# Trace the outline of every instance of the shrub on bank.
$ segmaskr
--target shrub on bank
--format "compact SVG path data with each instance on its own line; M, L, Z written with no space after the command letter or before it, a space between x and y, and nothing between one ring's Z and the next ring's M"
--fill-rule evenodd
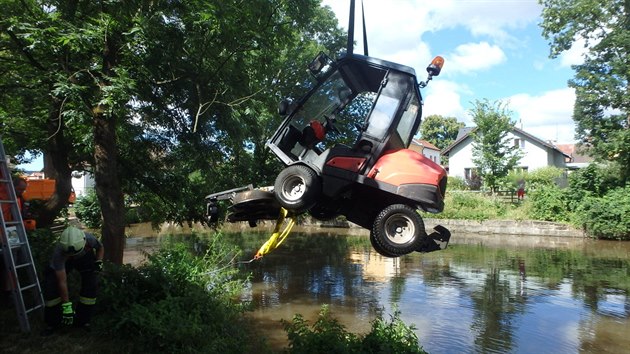
M148 263L138 268L127 266L109 268L104 279L98 307L104 312L95 317L95 325L101 333L105 332L112 337L122 338L134 348L127 348L132 351L155 352L243 352L248 345L254 345L243 329L243 316L244 306L234 300L245 285L243 279L238 277L238 270L228 264L233 253L226 246L216 239L204 254L194 254L192 247L181 243L169 245L148 256Z
M616 188L608 191L604 196L600 197L590 195L582 199L581 203L578 204L574 216L574 223L584 228L588 234L592 235L598 238L607 239L630 240L630 185L622 188Z
M288 352L301 354L338 353L426 353L419 344L413 326L409 326L401 322L398 311L393 315L390 321L385 321L380 317L373 321L371 331L363 336L350 333L334 318L330 314L328 307L323 306L317 320L312 326L299 314L295 315L291 322L283 321L290 342Z
M571 214L568 207L569 201L566 189L561 189L554 185L540 185L538 188L529 193L528 197L530 205L528 209L528 212L531 218L535 220L539 220L557 222L569 222L571 218Z
M445 207L443 212L438 214L428 214L427 217L431 217L445 219L453 219L484 220L500 218L507 213L507 206L502 202L496 198L485 196L481 193L477 192L463 191L448 191L445 200Z

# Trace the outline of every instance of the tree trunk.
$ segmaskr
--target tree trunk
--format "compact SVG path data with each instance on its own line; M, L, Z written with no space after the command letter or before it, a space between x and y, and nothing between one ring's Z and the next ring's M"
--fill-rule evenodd
M60 113L61 101L53 97L52 107L49 112L49 118L47 124L47 131L50 137L47 142L45 154L46 163L44 171L47 178L55 179L55 191L50 199L45 202L37 211L37 227L47 227L51 225L62 209L68 205L68 199L72 191L71 176L71 172L68 159L68 147L64 137L63 121Z
M118 177L118 154L116 142L116 125L114 117L107 117L100 113L96 113L93 120L94 136L94 158L95 164L94 168L95 188L103 216L102 235L103 244L105 249L105 259L121 266L123 260L124 240L124 204L123 195Z

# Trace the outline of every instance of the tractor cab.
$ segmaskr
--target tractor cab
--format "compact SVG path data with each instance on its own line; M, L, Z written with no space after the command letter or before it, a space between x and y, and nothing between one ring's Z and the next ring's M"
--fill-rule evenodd
M267 145L287 165L298 163L305 164L321 173L326 163L340 155L345 157L334 162L351 171L365 175L385 151L408 148L421 120L422 101L414 69L409 67L365 56L354 54L343 56L335 62L321 52L309 66L309 70L316 78L316 85L301 99L294 104L285 101L281 102L279 111L286 117Z

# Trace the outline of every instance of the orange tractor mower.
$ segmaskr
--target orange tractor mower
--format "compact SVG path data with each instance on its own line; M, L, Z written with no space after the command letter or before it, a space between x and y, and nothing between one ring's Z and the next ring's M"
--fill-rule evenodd
M420 125L423 101L420 91L433 77L439 75L444 61L438 55L427 68L428 79L418 83L414 68L352 52L349 38L348 51L335 61L322 52L309 64L308 69L315 79L315 85L298 101L283 100L279 106L279 113L285 118L266 145L286 167L277 176L273 188L259 189L248 186L212 194L206 197L208 220L215 223L218 219L218 201L227 199L232 203L228 210L227 221L249 221L253 227L259 219L275 219L283 209L291 216L307 213L316 219L325 220L344 215L348 221L370 230L371 244L378 253L390 257L398 257L415 251L428 252L446 248L451 232L439 225L428 235L419 211L438 213L443 210L447 179L446 172L441 166L419 153L408 148Z

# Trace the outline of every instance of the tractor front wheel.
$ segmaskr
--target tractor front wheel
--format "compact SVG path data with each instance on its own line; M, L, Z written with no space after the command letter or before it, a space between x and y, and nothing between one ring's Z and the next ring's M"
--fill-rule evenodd
M286 209L296 214L305 212L315 205L321 194L321 183L315 171L308 167L303 165L292 165L283 170L278 176L275 181L274 188L274 193L280 205Z
M401 256L413 252L419 248L426 234L423 221L421 217L415 209L407 205L401 204L394 204L387 207L380 212L375 219L370 237L375 249L380 253L388 256L395 257Z

